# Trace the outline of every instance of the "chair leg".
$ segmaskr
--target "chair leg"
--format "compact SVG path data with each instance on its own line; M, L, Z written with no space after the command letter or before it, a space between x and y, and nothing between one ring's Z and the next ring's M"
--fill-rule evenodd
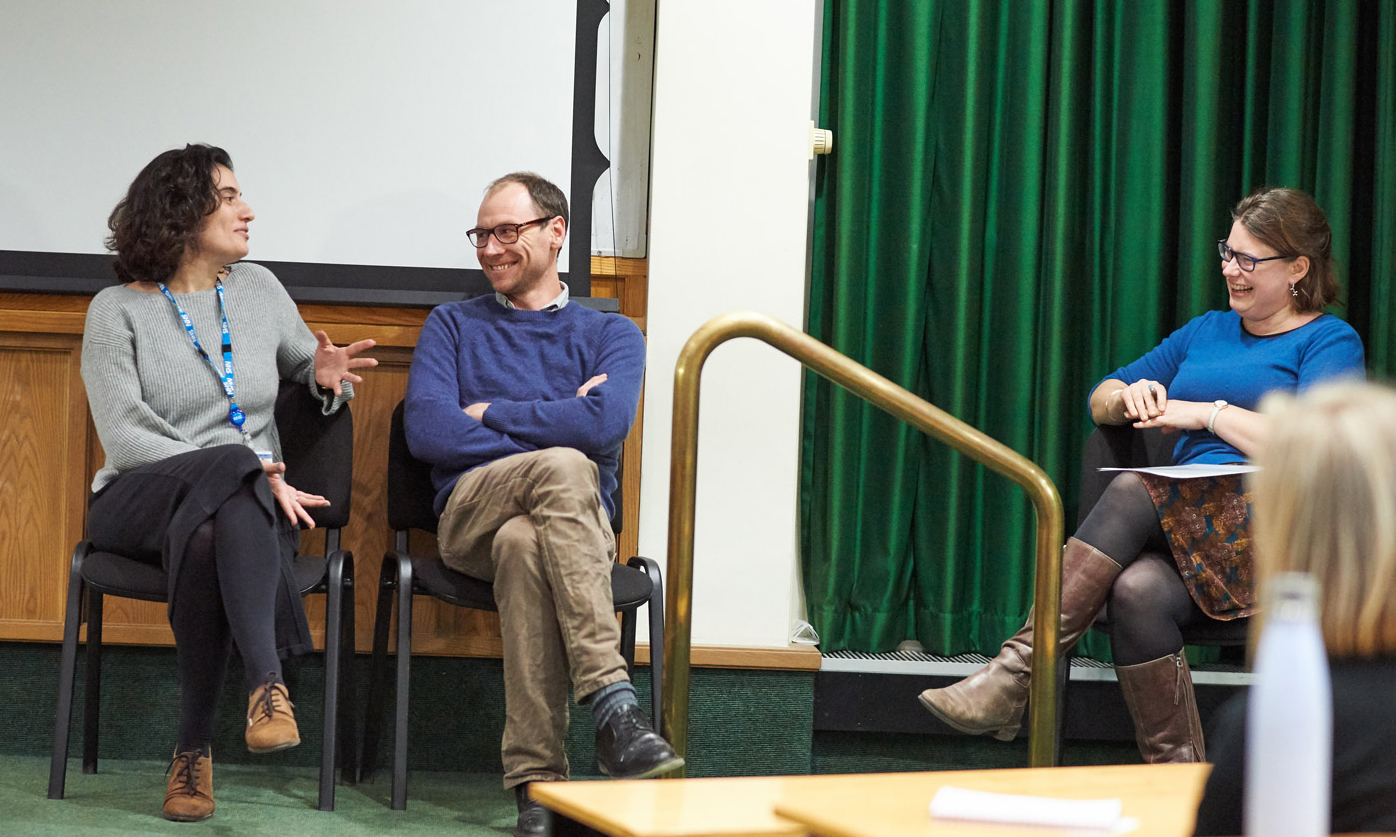
M75 673L79 628L81 624L84 588L81 575L81 566L90 546L84 541L76 547L71 560L62 649L48 792L48 799L60 799L64 797L73 694L75 685Z
M397 685L395 699L395 734L393 768L392 810L405 810L407 794L407 757L411 646L411 629L413 605L413 572L410 557L400 553L398 572L398 608Z
M378 754L381 735L381 721L388 677L387 650L395 592L398 586L398 561L394 553L389 552L384 558L381 571L375 615L373 648L364 723L363 745L360 757L360 781L370 781L378 766Z
M338 722L340 733L341 782L348 785L357 785L359 765L359 749L357 724L360 716L354 703L356 695L354 675L356 648L354 593L354 562L352 553L346 553L343 574L341 628L342 632L340 670L340 701Z
M103 608L104 596L88 588L86 668L83 768L85 775L98 773L98 754L100 709Z
M322 743L319 782L318 809L322 811L333 811L335 794L336 746L338 742L340 654L342 637L340 629L344 553L336 550L329 557L327 564L325 643L324 664L325 668Z
M638 607L625 610L621 612L620 629L620 652L625 663L628 677L633 684L635 672L635 654Z
M643 570L651 578L652 592L647 605L649 632L652 704L652 719L655 730L664 736L663 717L664 608L664 591L662 577L658 564L651 559L641 556L630 558L629 565Z

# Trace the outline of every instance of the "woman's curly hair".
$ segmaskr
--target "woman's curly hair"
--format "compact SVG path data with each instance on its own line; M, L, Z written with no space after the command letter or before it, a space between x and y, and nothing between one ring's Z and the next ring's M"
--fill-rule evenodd
M217 209L220 198L213 177L215 167L221 165L232 171L232 161L224 149L202 144L191 144L160 154L142 169L130 186L126 195L115 207L108 220L111 235L105 240L106 248L116 253L114 266L117 277L122 283L141 281L161 282L170 278L178 268L186 251L197 246L197 239L204 219Z

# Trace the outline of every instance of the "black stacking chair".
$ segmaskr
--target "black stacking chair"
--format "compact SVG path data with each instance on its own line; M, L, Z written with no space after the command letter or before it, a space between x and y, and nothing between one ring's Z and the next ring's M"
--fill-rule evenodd
M289 477L298 489L329 498L331 506L309 510L318 527L326 529L325 556L298 555L294 565L296 582L303 595L326 593L324 728L318 806L323 811L334 810L335 766L342 766L345 782L352 783L357 779L357 745L354 725L356 714L349 702L354 691L350 682L354 651L353 556L340 548L340 531L349 520L352 479L353 425L348 405L327 417L301 383L282 382L274 411ZM107 595L158 602L167 602L167 578L163 569L116 554L96 551L89 540L76 545L71 562L48 797L56 800L64 796L79 628L87 623L83 749L83 773L97 773L103 598Z
M1129 425L1098 427L1088 436L1083 451L1077 526L1082 523L1118 472L1099 470L1103 468L1130 468L1171 465L1173 452L1178 436L1165 434L1158 428L1137 429ZM1185 645L1223 647L1223 656L1243 656L1248 634L1248 618L1227 621L1213 620L1184 628L1182 634ZM1069 675L1074 649L1061 657L1058 689L1060 694L1057 737L1059 764L1067 702L1071 693ZM1110 632L1108 607L1103 609L1092 625L1092 629Z
M447 568L437 555L411 555L408 544L409 529L417 529L435 533L438 521L432 507L436 492L430 477L430 466L413 458L407 446L403 423L404 404L399 402L393 414L389 440L388 471L388 523L396 533L396 548L384 556L377 600L373 660L364 733L363 779L368 781L377 765L380 728L388 676L387 649L394 599L398 604L393 770L391 806L396 811L406 808L407 782L406 769L413 596L428 595L457 606L488 611L497 611L491 584ZM663 640L663 591L659 567L653 560L636 555L626 565L615 563L612 573L612 596L616 610L621 613L621 652L633 676L638 607L648 604L652 693L652 717L658 731L661 715ZM621 494L619 483L613 498L616 514L612 521L613 532L621 532Z

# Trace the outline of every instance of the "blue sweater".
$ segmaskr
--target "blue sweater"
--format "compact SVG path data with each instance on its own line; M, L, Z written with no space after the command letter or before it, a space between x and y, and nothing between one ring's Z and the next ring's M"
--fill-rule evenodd
M1359 337L1346 322L1327 314L1285 333L1260 337L1246 333L1236 312L1217 310L1195 317L1142 357L1106 376L1128 384L1146 378L1166 385L1168 399L1208 402L1220 399L1249 410L1255 410L1263 395L1272 391L1300 392L1319 381L1345 375L1363 375L1365 354ZM1246 456L1217 436L1203 429L1183 432L1173 454L1175 464L1242 462Z
M597 312L574 302L552 312L506 309L490 295L435 307L424 324L414 355L406 394L405 427L408 445L414 457L430 464L437 493L434 509L439 516L460 475L472 468L518 453L553 447L571 447L587 455L598 466L602 501L609 515L614 513L611 501L621 446L636 415L647 347L637 326L625 317ZM464 414L464 408L476 402L490 402L481 423ZM590 378L603 373L609 378L579 399L575 391Z

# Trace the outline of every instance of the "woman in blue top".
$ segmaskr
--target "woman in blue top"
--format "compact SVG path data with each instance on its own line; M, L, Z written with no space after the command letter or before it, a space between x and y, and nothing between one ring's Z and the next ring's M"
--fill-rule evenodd
M1173 461L1178 465L1243 463L1253 456L1266 438L1271 419L1255 411L1260 398L1269 391L1301 391L1320 380L1363 373L1364 357L1360 339L1349 325L1321 310L1337 300L1339 289L1326 216L1308 195L1292 189L1262 188L1236 205L1230 235L1217 243L1231 310L1209 312L1192 320L1144 356L1101 380L1089 397L1094 422L1179 433ZM1115 478L1063 551L1061 646L1069 649L1084 633L1108 599L1112 655L1145 762L1201 761L1204 757L1203 741L1180 629L1199 620L1243 618L1254 612L1249 497L1239 475L1177 479L1127 472ZM1020 725L1031 673L1032 635L1030 620L985 668L948 688L923 691L919 700L936 716L960 731L1010 739Z

